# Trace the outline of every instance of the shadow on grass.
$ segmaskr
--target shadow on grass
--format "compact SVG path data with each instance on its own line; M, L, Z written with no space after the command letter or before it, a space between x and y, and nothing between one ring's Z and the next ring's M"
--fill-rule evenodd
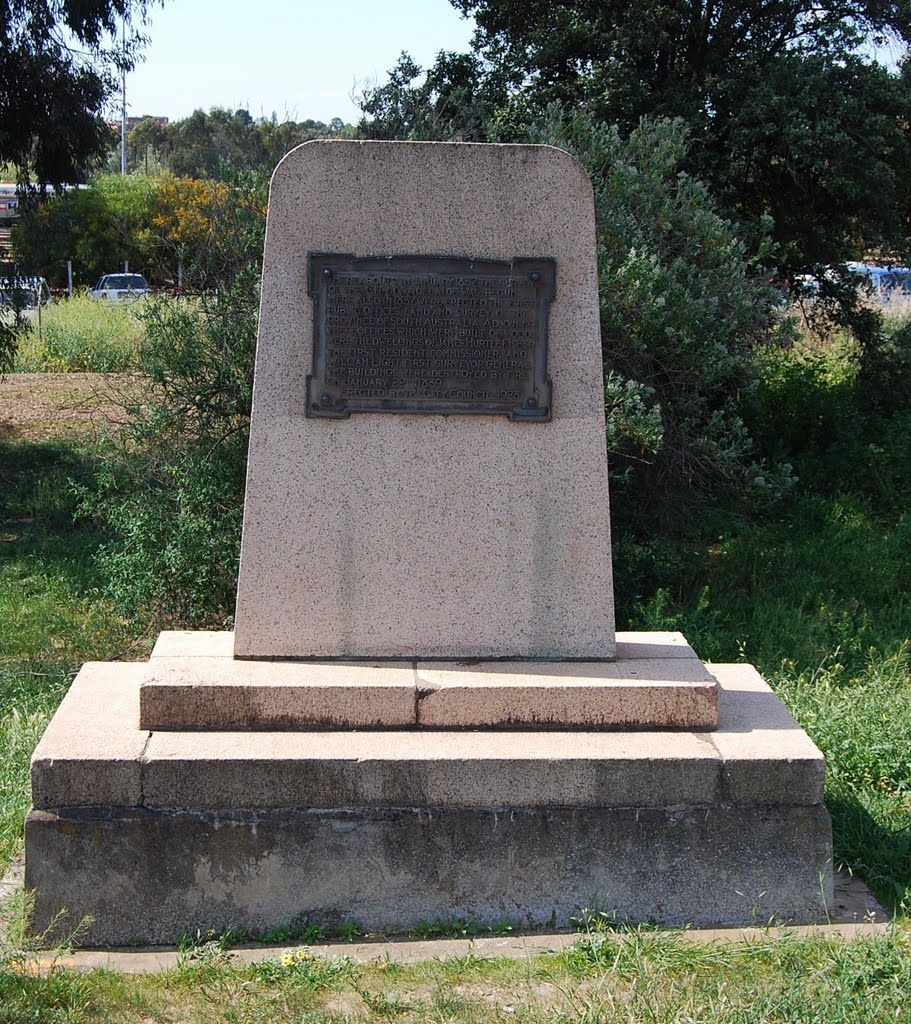
M18 680L28 691L41 680L71 676L83 661L114 657L134 633L127 622L113 613L103 594L103 583L95 555L110 536L91 520L78 518L75 485L91 486L100 465L92 448L64 440L47 441L0 444L0 623L0 676Z
M843 866L862 879L881 903L894 916L911 917L911 825L892 829L875 819L858 800L847 796L828 796L827 805L832 816L836 866Z
M0 566L25 559L40 562L47 570L58 568L76 584L88 589L93 583L91 557L106 537L93 522L77 518L77 498L73 485L90 486L98 469L98 460L92 448L64 439L54 439L46 441L0 442L0 526L2 530L0 549Z

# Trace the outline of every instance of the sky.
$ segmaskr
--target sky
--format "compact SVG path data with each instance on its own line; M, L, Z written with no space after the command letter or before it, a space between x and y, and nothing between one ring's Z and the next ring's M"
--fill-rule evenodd
M245 108L255 117L277 115L279 119L357 122L361 114L350 97L368 80L381 83L404 49L424 68L432 63L438 50L467 51L474 25L460 16L446 0L214 0L165 0L164 6L152 8L145 31L149 41L144 52L145 60L127 76L127 116L167 116L173 120L189 115L195 108Z

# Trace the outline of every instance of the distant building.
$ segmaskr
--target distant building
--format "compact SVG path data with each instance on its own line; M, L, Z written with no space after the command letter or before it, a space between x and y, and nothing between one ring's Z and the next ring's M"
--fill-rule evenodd
M166 126L170 123L168 117L148 115L144 115L139 117L127 117L126 122L127 128L131 129L137 126L145 120L152 120L157 126Z
M126 126L128 130L131 130L146 120L151 120L157 125L163 127L169 125L169 118L163 116L143 115L141 116L130 116L126 118ZM119 119L115 121L108 121L107 124L112 130L119 131L121 127L121 122Z
M18 190L16 184L11 182L0 182L0 225L9 224L17 218L19 213L19 203Z

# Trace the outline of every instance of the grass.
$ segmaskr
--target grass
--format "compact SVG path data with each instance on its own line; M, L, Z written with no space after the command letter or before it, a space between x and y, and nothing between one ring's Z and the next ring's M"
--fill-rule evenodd
M129 650L136 629L114 615L101 595L93 556L105 538L89 523L74 524L70 481L85 479L94 471L91 457L68 441L0 445L0 692L0 868L6 863L21 843L22 822L29 802L28 765L32 750L82 661L112 657Z
M887 520L877 516L866 501L851 495L828 499L808 494L793 502L786 516L759 523L730 517L714 523L718 532L701 541L691 536L660 544L660 566L653 544L623 543L618 566L628 579L644 573L643 562L667 584L624 610L630 629L681 629L703 659L717 662L753 662L827 756L827 802L833 816L836 862L860 874L889 909L904 915L911 911L911 604L911 521L905 514Z
M908 1021L909 944L907 931L849 944L834 940L795 940L778 936L743 945L691 944L672 933L627 930L586 935L566 951L513 960L468 954L448 960L406 964L385 960L360 965L345 957L323 958L303 948L250 966L239 966L215 945L184 956L175 969L151 976L117 975L101 970L83 974L60 968L34 972L27 957L8 956L0 962L0 1024L24 1021L113 1022L242 1022L305 1021L309 1024L339 1024L343 1021L460 1022L520 1021L529 1024L584 1022L713 1022L739 1024L794 1021L845 1024L866 1021Z
M144 336L144 330L138 315L144 303L106 303L93 300L84 294L78 294L69 300L60 300L42 310L40 322L36 316L32 318L31 330L21 342L14 366L15 372L123 372L137 368L139 346Z

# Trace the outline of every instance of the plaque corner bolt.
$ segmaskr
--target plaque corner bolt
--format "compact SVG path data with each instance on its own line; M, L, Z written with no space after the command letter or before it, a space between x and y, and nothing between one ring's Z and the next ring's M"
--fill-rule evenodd
M535 408L538 403L536 396L528 396L525 400L524 405L529 408Z
M528 276L533 283L537 283L540 279L540 273L537 271L531 271Z
M326 393L321 393L319 400L322 404L331 404L332 399L330 394Z
M333 271L331 267L324 267L322 271L323 276L327 278L333 276Z

